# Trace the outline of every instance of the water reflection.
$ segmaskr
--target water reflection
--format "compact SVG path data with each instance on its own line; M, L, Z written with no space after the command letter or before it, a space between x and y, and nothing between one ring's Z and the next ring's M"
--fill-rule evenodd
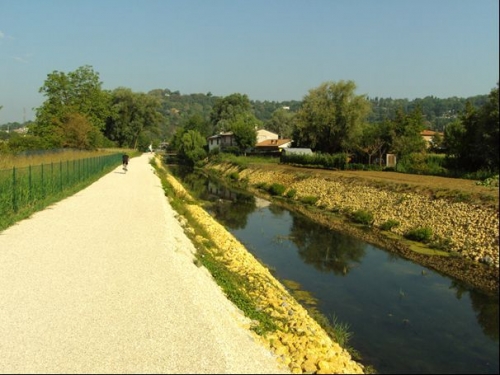
M291 280L309 293L318 310L329 318L336 316L342 322L346 322L354 334L349 344L360 352L364 363L374 366L380 373L498 373L498 296L489 296L468 288L462 283L404 259L396 254L379 249L350 236L330 230L313 222L304 216L243 192L234 190L199 176L186 175L182 179L198 197L212 202L208 211L229 230L258 258L273 269L278 280Z
M471 292L470 297L473 309L476 315L477 321L482 328L483 333L488 336L492 339L498 342L499 338L499 306L498 301L488 297L482 294Z
M292 225L290 232L294 243L297 247L298 253L306 264L310 264L314 266L316 270L323 272L332 272L336 275L346 275L353 268L358 266L365 255L364 244L355 238L343 235L337 232L332 232L312 222L308 219L300 216L293 216Z
M246 228L248 216L256 210L256 201L254 197L247 194L237 193L225 187L219 186L212 182L209 182L207 186L207 199L212 200L216 199L216 204L209 210L214 217L222 222L231 229L235 229ZM235 209L234 203L237 203L237 209Z

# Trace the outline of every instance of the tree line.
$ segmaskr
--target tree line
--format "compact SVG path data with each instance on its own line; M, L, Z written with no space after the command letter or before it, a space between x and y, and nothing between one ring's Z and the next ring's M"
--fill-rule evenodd
M113 90L103 90L99 75L91 66L85 65L70 73L55 71L49 74L39 91L46 99L36 111L36 119L27 125L27 134L21 136L16 133L0 131L0 152L17 152L28 149L74 148L91 149L102 147L120 147L144 150L152 143L156 146L165 141L191 164L207 156L207 137L222 131L232 131L238 144L235 151L244 152L255 145L255 129L265 128L278 134L282 138L293 139L295 147L308 147L319 153L346 153L359 162L370 164L381 161L384 154L393 153L402 159L437 151L445 154L449 167L466 171L486 170L498 173L498 83L489 94L466 98L439 99L432 96L414 100L370 97L356 94L356 84L352 81L326 82L308 92L301 101L251 101L246 94L236 93L223 97L200 93L183 95L178 91L157 89L144 93L137 93L123 86ZM420 134L423 129L437 130L445 135L435 137L429 150ZM11 130L19 124L6 124Z

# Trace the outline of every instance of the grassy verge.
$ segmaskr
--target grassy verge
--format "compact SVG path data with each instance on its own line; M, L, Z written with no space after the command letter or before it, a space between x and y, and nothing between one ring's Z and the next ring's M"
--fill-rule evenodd
M155 159L151 159L151 164L155 169L161 181L165 194L168 198L170 204L175 211L186 219L189 225L190 230L186 230L185 232L189 239L195 244L197 251L195 255L197 266L203 266L210 272L229 300L233 302L245 315L257 323L250 328L260 335L277 330L277 326L270 315L264 312L259 310L255 304L245 291L249 288L248 282L244 275L240 275L232 272L222 263L215 258L210 250L215 246L208 238L210 237L205 228L193 218L186 206L199 203L191 197L184 194L179 194L176 190L169 182L167 178L167 172L164 168L159 167Z

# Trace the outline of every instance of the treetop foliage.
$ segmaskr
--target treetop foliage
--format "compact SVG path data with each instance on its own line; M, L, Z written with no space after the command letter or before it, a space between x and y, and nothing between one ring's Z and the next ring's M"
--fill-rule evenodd
M309 94L304 99L301 107L297 113L295 137L301 140L303 145L329 153L344 152L353 148L353 143L370 111L370 104L364 96L355 94L356 84L352 81L340 81L336 82L327 82L314 89L309 90Z
M183 94L169 89L155 89L145 93L136 93L123 86L111 91L103 90L99 75L91 66L85 65L70 73L55 71L49 74L40 90L46 99L36 111L36 121L23 124L5 124L0 127L10 132L0 132L0 150L15 144L16 149L27 147L57 148L62 147L93 148L107 146L127 147L145 149L152 143L156 147L166 141L177 147L191 145L196 149L185 153L197 158L204 154L198 151L200 140L222 131L233 131L241 153L255 144L255 129L263 128L278 133L280 137L293 139L295 147L309 147L324 153L344 152L370 162L376 157L379 162L385 153L394 153L401 157L417 152L424 153L435 149L446 150L449 161L455 161L456 167L498 169L498 87L488 94L467 98L451 98L441 99L431 96L414 100L371 97L355 94L356 84L351 81L326 82L308 92L301 101L265 101L251 100L246 94L234 93L225 97L218 97L210 93ZM427 148L420 134L425 129L444 132L444 136L435 135L431 149ZM28 127L28 133L23 135L16 129Z

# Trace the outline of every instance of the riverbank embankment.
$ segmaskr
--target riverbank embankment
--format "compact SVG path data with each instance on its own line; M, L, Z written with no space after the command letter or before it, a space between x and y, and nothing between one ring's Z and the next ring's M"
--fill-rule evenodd
M269 349L295 374L309 373L324 374L361 374L366 372L364 366L354 360L348 351L332 340L328 334L308 312L262 264L231 234L205 210L197 204L188 204L194 200L184 188L171 174L167 174L166 179L177 197L183 197L184 207L189 213L190 218L198 225L204 228L209 238L194 233L194 243L199 247L204 247L219 262L225 265L230 271L245 277L249 296L259 309L270 315L278 326L277 331L261 336L252 331L256 339ZM189 224L185 218L178 219L185 227L185 231L191 231ZM252 322L249 322L247 329L251 330ZM205 246L208 242L212 246Z
M277 167L260 169L258 165L242 169L234 165L213 163L205 167L222 176L235 176L249 187L257 190L261 187L278 183L286 187L283 197L290 191L294 191L291 201L298 202L308 197L315 197L314 209L318 209L313 216L329 225L338 225L339 221L328 220L326 213L334 213L348 217L350 213L362 210L373 214L371 239L363 230L361 235L369 242L379 243L390 250L395 250L407 258L456 278L488 292L498 292L499 248L499 224L498 205L481 205L471 202L438 198L408 186L403 190L395 184L379 184L370 183L366 180L350 178L332 173L319 174L310 172L306 169L298 168L294 171ZM404 236L408 231L429 228L432 232L432 243L444 246L441 250L421 244L405 240ZM385 223L390 221L397 222L396 226L384 231L378 229ZM300 207L300 211L311 216L308 207ZM348 228L344 220L343 227Z

